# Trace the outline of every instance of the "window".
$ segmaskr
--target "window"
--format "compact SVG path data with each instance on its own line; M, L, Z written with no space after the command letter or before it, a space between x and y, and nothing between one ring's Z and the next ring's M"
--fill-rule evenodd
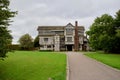
M69 28L67 29L66 30L66 34L68 35L72 35L73 33L73 29Z
M72 37L67 37L67 41L69 42L72 42Z
M47 45L47 48L51 48L51 45Z
M44 38L44 42L48 42L48 38Z

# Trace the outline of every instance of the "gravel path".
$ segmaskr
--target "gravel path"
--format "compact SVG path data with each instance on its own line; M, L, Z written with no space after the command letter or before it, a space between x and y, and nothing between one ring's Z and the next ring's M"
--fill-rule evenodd
M69 80L120 80L120 70L116 70L103 64L92 59L85 56L81 53L73 52L67 52L69 67Z

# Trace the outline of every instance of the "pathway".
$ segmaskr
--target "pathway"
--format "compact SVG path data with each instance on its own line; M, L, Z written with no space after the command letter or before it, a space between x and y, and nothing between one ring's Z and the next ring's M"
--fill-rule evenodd
M73 52L67 52L68 57L69 69L69 80L120 80L120 70L116 70L101 63L89 58L85 56L81 53Z

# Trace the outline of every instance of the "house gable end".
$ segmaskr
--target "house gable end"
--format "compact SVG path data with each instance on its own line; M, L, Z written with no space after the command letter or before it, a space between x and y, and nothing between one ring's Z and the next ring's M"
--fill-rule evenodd
M72 28L73 30L74 26L70 23L69 23L64 27L67 28Z

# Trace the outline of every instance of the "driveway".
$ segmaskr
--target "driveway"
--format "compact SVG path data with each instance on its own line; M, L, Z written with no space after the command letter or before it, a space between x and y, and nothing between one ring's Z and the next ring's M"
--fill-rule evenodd
M69 69L69 80L120 80L120 70L116 70L103 64L92 59L85 56L81 53L73 52L67 52L68 59Z

